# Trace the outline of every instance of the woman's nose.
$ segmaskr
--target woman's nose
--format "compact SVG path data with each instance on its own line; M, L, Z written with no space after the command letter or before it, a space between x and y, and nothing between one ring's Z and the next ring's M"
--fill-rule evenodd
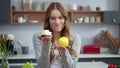
M56 18L55 23L59 23L60 22L58 18L57 20Z

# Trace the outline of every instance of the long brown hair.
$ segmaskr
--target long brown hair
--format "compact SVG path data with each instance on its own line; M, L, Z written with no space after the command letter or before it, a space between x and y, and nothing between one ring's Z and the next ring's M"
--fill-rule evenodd
M70 23L67 10L65 8L61 3L57 2L52 2L49 6L46 12L45 21L44 25L44 29L47 29L51 31L52 32L53 32L52 28L50 26L49 21L50 15L52 10L57 9L58 9L64 18L65 19L64 28L62 29L60 37L64 36L68 37L69 41L69 45L72 47L68 49L70 53L75 55L75 52L72 48L73 40L70 35L70 24L69 26ZM54 42L54 37L53 35L52 42ZM52 56L53 55L49 56L52 57Z

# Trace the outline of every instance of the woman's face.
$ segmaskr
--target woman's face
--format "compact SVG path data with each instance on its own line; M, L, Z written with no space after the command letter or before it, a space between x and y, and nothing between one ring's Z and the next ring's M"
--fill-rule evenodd
M59 10L55 9L51 11L49 22L50 22L50 27L52 28L53 32L61 32L64 27L65 20L63 16L61 14Z

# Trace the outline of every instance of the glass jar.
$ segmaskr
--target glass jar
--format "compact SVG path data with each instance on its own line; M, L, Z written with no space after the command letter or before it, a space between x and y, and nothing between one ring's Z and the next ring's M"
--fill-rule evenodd
M85 17L84 18L84 23L89 23L89 17L87 16Z
M90 17L90 23L95 23L95 17Z
M77 10L77 5L78 4L75 3L71 4L70 9L71 10L75 10L73 11Z
M99 16L96 17L96 22L99 23L101 22L101 17Z

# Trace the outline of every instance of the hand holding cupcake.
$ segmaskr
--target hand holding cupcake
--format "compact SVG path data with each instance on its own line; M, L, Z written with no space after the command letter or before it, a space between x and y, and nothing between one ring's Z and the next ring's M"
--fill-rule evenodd
M51 32L48 30L43 30L41 34L38 38L38 39L42 40L44 44L48 44L51 43L52 37L52 32Z

